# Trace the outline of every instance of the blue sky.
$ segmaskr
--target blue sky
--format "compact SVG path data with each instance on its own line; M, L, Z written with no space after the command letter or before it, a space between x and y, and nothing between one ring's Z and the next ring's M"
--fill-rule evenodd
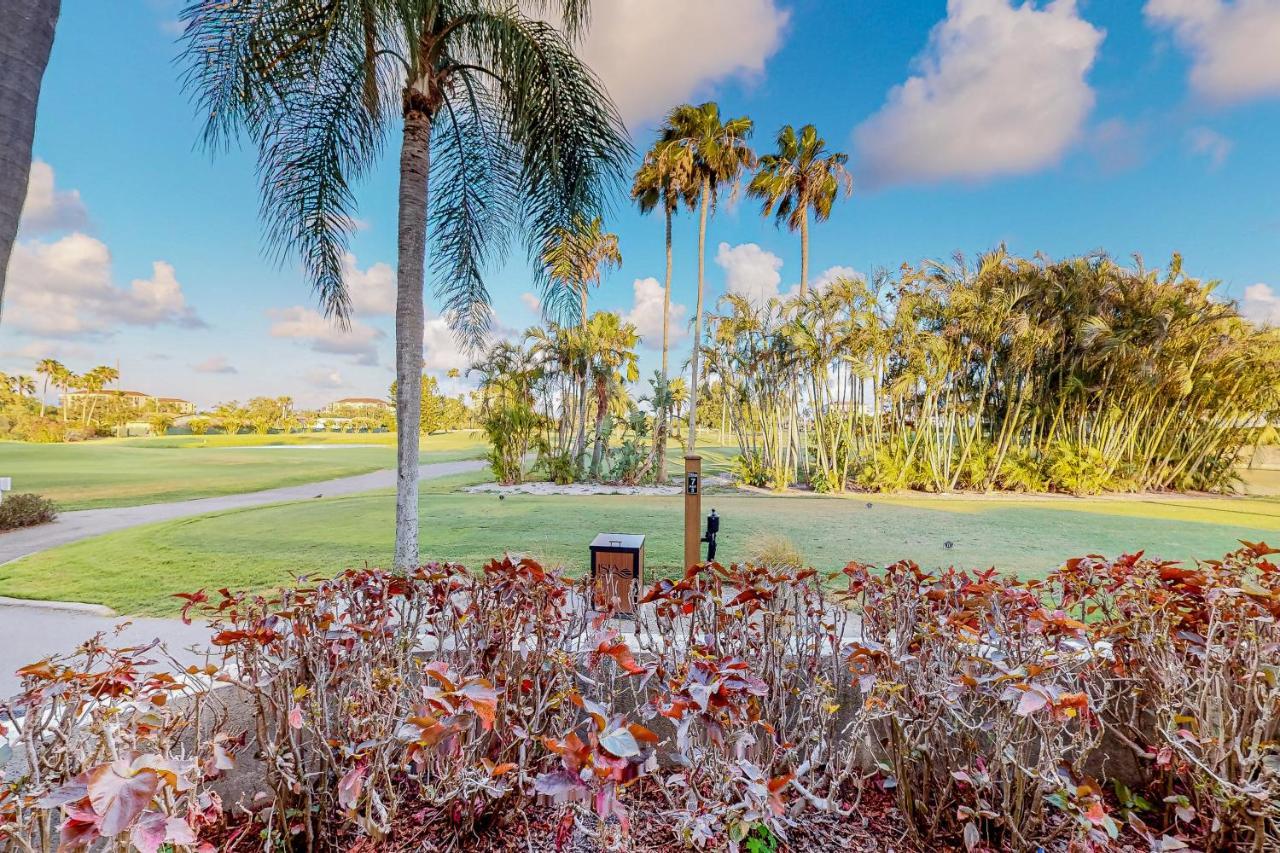
M767 151L780 124L814 122L832 148L849 152L856 189L813 234L811 275L838 268L866 271L1008 244L1014 252L1061 256L1099 248L1159 265L1181 251L1191 274L1215 279L1257 319L1280 322L1280 161L1280 0L1153 0L1019 3L1006 0L703 0L691 10L678 0L598 0L595 29L583 49L618 101L640 150L666 107L714 97L726 113L755 119L755 149ZM54 355L76 370L120 361L123 386L210 403L262 394L289 394L305 405L347 395L383 395L392 377L391 290L395 252L395 151L362 187L350 280L359 308L354 333L342 336L324 324L295 262L276 263L262 253L252 152L207 153L198 146L200 122L179 83L175 64L177 0L65 0L41 100L32 184L0 330L0 370L30 373L37 357ZM760 298L792 288L799 276L799 239L760 218L755 202L724 206L711 223L708 256L709 300L731 288ZM658 344L663 223L640 216L621 198L608 224L620 237L625 266L607 279L592 305L626 313ZM536 321L525 258L519 253L489 277L499 329L518 331ZM694 218L677 220L674 303L693 308L696 283ZM426 339L428 367L439 372L466 362L434 315ZM645 370L657 366L656 349L642 348Z

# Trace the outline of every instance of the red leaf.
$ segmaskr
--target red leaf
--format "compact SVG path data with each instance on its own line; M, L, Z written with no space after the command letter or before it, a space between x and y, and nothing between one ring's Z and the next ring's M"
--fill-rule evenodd
M127 762L118 761L111 764L103 765L89 771L87 785L90 800L96 813L100 818L99 830L103 836L115 836L127 830L155 796L160 781L158 773L150 768L133 771Z
M354 810L358 802L362 789L366 767L361 765L353 768L346 773L340 781L338 788L338 800L341 807L349 811Z

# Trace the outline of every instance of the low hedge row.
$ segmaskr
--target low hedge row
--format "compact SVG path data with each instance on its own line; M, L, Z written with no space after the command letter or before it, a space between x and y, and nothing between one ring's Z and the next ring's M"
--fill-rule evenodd
M1268 849L1280 835L1280 577L1267 545L1247 543L1235 553L1191 567L1140 556L1074 559L1044 580L1022 581L988 572L926 571L909 561L878 569L853 562L833 578L779 566L700 566L648 589L631 639L581 609L584 588L531 561L494 560L478 574L436 563L404 577L364 568L267 597L222 591L184 594L189 614L210 618L211 653L205 666L147 668L150 649L110 649L99 637L71 656L41 661L22 670L24 692L0 709L24 766L0 792L0 824L33 847L56 832L80 845L127 840L142 851L214 844L231 849L394 849L409 827L458 848L487 827L515 835L536 802L559 810L558 847L592 836L599 849L627 848L637 821L665 828L672 844L700 849L770 849L827 816L850 818L889 795L908 846L975 850ZM259 763L264 795L225 812L214 786L250 755ZM221 710L232 695L249 709L244 722L232 725Z

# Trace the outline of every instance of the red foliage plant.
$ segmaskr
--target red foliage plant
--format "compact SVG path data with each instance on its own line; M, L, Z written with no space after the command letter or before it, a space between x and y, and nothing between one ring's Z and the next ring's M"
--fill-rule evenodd
M267 791L237 816L234 838L281 850L392 844L398 827L430 825L459 844L490 827L509 825L537 801L563 811L557 844L586 833L603 846L625 846L635 820L636 782L648 778L644 816L663 822L685 846L736 850L800 832L808 815L854 815L866 791L889 792L914 843L925 848L1103 850L1144 837L1153 849L1266 849L1280 833L1280 577L1266 545L1247 544L1225 558L1187 567L1138 555L1072 560L1044 579L1021 581L989 571L927 571L907 561L880 570L853 562L831 579L803 570L708 564L654 584L643 597L634 633L620 633L606 614L588 614L586 587L530 560L495 560L474 574L450 564L429 564L406 576L365 568L270 595L185 593L186 615L209 617L213 652L207 667L148 671L147 648L109 650L99 637L69 658L50 659L23 669L23 693L0 707L0 722L27 770L0 789L0 830L34 850L48 845L57 822L68 850L103 839L151 850L200 848L224 818L209 785L245 746L260 760ZM221 696L249 707L249 731L229 731L218 712Z

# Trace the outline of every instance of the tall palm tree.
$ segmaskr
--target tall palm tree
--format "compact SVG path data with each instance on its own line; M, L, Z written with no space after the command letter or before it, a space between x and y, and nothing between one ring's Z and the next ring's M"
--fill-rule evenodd
M718 105L712 101L696 106L687 104L676 107L669 115L659 133L659 143L669 146L663 153L671 157L680 173L689 175L689 181L697 188L699 212L698 264L698 287L695 318L695 332L691 360L691 385L689 397L689 430L688 453L696 451L696 412L699 389L699 356L701 348L705 281L706 232L708 215L717 204L720 190L728 186L732 195L743 170L754 167L755 157L747 142L753 128L752 120L744 116L722 121Z
M51 358L45 358L38 361L34 371L43 378L43 386L40 404L40 418L44 417L46 406L45 398L51 381L56 383L56 378L67 370L58 360Z
M622 259L616 235L605 231L600 216L589 220L579 215L569 226L556 229L542 256L548 278L556 295L555 302L564 302L566 297L577 296L579 327L584 342L590 340L588 329L588 294L591 286L598 286L606 270L621 267ZM591 360L584 355L580 370L578 434L575 449L575 464L581 465L585 452L587 395L590 382Z
M642 213L649 213L661 205L665 222L665 265L661 367L661 375L664 386L669 382L668 358L669 354L670 311L673 263L673 218L681 203L690 210L696 202L698 187L690 180L691 176L684 167L688 165L688 159L679 157L679 149L671 143L657 141L647 153L633 180L632 195ZM656 457L656 478L659 483L666 482L666 441L668 430L665 421L667 407L663 407L657 416L664 419L654 431L654 450Z
M575 56L571 43L588 23L589 0L535 0L521 5L500 0L332 0L323 4L281 0L229 3L224 0L193 0L184 12L187 80L208 116L204 141L217 148L243 129L258 146L267 242L275 251L296 251L328 314L346 323L350 305L340 268L356 212L352 185L371 171L391 130L401 124L396 327L397 420L401 425L420 422L425 267L429 232L437 296L462 341L475 347L484 339L491 315L483 268L513 228L521 232L535 262L556 230L601 208L632 154L617 111L593 73ZM402 569L418 564L419 431L398 429L395 566ZM563 30L528 15L547 13L561 21Z
M801 233L801 297L807 293L809 261L809 213L811 209L818 223L828 219L834 203L842 190L846 197L852 193L853 184L852 177L846 168L847 154L828 151L813 124L804 125L798 132L789 124L782 127L777 136L777 152L760 157L759 170L748 184L748 194L763 200L762 216L774 215L778 225L785 222L789 230Z
M3 304L7 269L27 191L37 107L43 75L49 58L60 8L60 0L5 0L0 5L0 146L0 310Z

